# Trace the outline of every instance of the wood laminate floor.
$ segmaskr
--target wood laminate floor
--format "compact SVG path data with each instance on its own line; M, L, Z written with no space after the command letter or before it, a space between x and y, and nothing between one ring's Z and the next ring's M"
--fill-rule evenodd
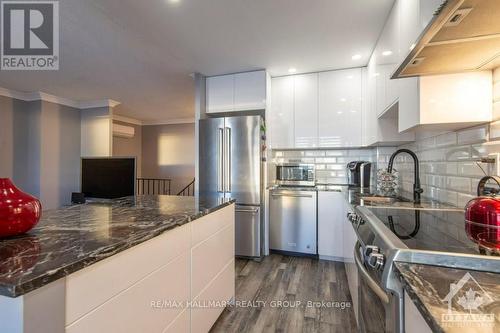
M331 332L348 333L357 331L346 275L343 263L272 254L260 262L236 259L236 305L225 309L218 320L212 328L211 332L282 332L286 333L303 332ZM308 301L316 302L327 301L340 303L321 304L317 303L312 306ZM340 302L347 302L350 306L343 309ZM245 301L254 303L243 303Z

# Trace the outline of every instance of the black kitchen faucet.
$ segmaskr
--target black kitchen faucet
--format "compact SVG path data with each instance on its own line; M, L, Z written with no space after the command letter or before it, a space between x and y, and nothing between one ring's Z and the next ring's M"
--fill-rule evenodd
M419 172L419 161L417 155L412 151L408 149L399 149L391 155L388 166L387 171L390 173L392 173L395 157L401 153L406 153L410 155L413 159L414 163L414 182L413 186L414 200L415 203L420 203L421 199L421 193L423 193L423 189L421 188Z

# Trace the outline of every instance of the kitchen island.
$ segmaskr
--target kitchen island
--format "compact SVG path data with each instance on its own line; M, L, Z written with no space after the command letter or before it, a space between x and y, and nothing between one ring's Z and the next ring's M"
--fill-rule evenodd
M496 273L427 265L398 262L395 264L395 272L402 282L405 291L406 325L406 332L422 332L423 325L417 322L418 318L416 311L420 312L422 317L433 332L452 333L465 332L498 332L500 328L500 274ZM458 286L454 290L453 286Z
M72 206L45 212L39 224L26 235L0 241L0 332L24 332L162 332L207 332L229 301L234 298L234 201L209 197L138 196Z

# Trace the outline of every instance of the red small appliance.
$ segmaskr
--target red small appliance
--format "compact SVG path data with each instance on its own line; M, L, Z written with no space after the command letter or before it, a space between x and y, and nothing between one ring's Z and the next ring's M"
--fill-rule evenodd
M0 178L0 237L9 237L25 233L32 229L40 220L42 208L39 200L32 196L21 191L7 178Z
M481 179L478 185L477 193L478 197L470 200L466 206L465 218L466 222L466 230L468 237L479 245L480 249L484 252L492 254L500 255L500 197L496 197L495 194L485 195L485 185L490 180L495 181L500 188L500 177L496 176L486 176Z

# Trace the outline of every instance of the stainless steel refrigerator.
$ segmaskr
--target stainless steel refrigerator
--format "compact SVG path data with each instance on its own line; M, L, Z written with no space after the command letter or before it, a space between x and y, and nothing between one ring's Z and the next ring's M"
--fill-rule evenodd
M235 248L237 256L246 257L261 257L262 228L261 223L262 219L263 183L262 140L261 126L263 119L259 116L236 116L234 117L208 118L199 121L199 189L200 195L205 195L234 198L236 202Z

